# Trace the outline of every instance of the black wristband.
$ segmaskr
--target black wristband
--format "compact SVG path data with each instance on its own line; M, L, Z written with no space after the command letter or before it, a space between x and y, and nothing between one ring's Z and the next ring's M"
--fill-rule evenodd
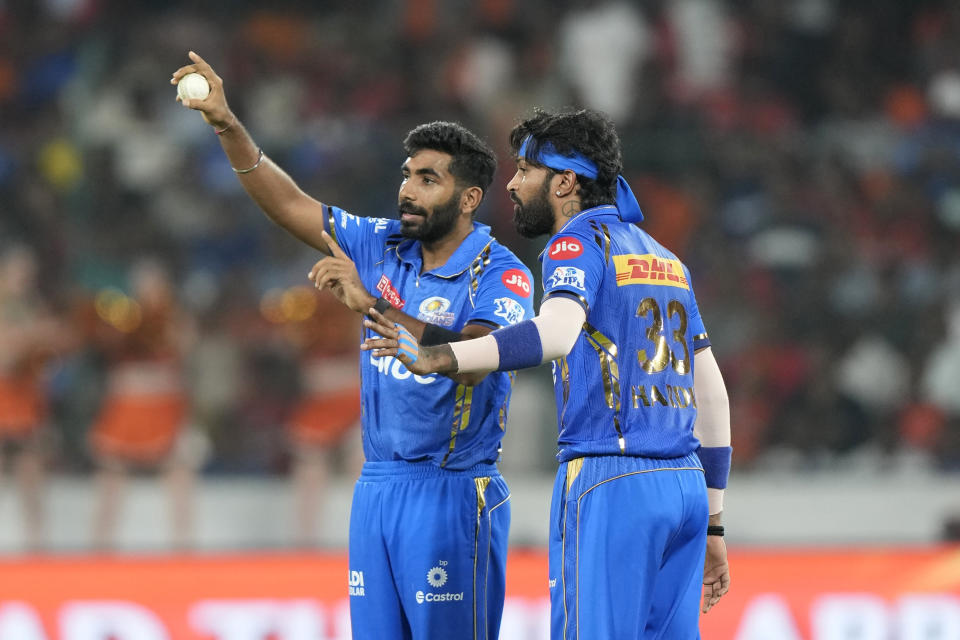
M707 536L715 536L724 537L724 526L720 525L708 525L707 530Z
M373 307L379 313L383 314L392 307L391 303L383 297L379 297L376 301Z
M423 346L434 346L462 340L461 333L443 328L433 324L426 324L425 328L421 337L420 344Z

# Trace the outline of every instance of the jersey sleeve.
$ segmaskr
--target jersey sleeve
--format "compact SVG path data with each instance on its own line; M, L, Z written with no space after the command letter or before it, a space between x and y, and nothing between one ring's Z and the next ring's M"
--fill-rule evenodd
M335 206L323 205L323 226L339 246L355 264L360 274L382 259L384 250L388 236L395 232L398 221L381 218L372 218L355 216Z
M542 256L544 300L557 295L564 295L578 301L588 314L599 290L605 269L604 251L592 240L577 232L564 232L553 237L544 252Z
M533 303L533 283L531 271L516 259L502 261L481 275L474 301L474 308L465 324L483 324L496 328L517 324L534 316Z
M689 293L688 316L688 323L693 350L696 351L711 346L709 338L699 310L692 286L691 274L685 265L684 270L687 281L690 285Z

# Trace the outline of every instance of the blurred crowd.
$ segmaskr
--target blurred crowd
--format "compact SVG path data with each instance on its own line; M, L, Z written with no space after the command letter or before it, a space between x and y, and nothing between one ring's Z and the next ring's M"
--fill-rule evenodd
M588 106L606 111L620 127L626 174L646 213L645 227L690 266L701 309L731 395L735 469L917 464L930 469L960 469L960 5L945 1L861 0L652 0L645 2L550 0L389 0L263 3L234 1L0 0L0 432L6 457L28 491L42 467L68 473L96 471L103 494L98 539L107 545L113 516L109 500L130 470L158 467L168 473L174 493L187 491L192 473L296 474L306 488L320 486L327 471L355 466L357 319L308 285L305 275L317 256L268 222L241 189L208 125L178 103L168 77L195 49L223 76L228 101L266 152L310 194L360 215L394 216L404 133L420 121L456 119L484 136L499 151L501 168L479 218L537 272L540 242L521 239L511 228L512 209L503 186L513 171L505 134L532 107ZM542 416L551 424L554 412L547 399ZM545 428L542 448L555 448Z

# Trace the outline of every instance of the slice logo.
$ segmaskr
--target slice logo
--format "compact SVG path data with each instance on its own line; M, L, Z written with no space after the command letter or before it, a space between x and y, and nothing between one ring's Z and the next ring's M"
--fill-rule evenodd
M552 260L565 260L575 258L581 255L583 251L582 243L577 239L567 236L557 238L549 248L547 252L548 257Z
M684 272L682 263L677 260L664 258L651 254L625 254L613 256L617 286L640 284L670 286L689 290L689 285Z
M362 571L354 571L350 570L348 575L349 595L352 596L365 596L364 577Z
M381 296L389 302L394 307L402 310L405 305L405 300L403 300L396 289L392 284L389 278L385 275L382 275L376 286L376 290L381 293Z
M494 312L496 316L503 318L507 324L513 325L523 320L525 313L524 307L518 302L511 298L504 297L495 299L496 308Z
M518 269L509 269L502 274L502 283L512 292L523 297L529 297L531 294L531 286L525 273Z

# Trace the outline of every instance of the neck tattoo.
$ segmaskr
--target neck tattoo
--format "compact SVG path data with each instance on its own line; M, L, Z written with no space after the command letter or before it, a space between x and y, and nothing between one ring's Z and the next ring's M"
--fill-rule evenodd
M561 215L567 218L571 218L581 211L581 205L580 201L571 200L564 203L561 210Z

